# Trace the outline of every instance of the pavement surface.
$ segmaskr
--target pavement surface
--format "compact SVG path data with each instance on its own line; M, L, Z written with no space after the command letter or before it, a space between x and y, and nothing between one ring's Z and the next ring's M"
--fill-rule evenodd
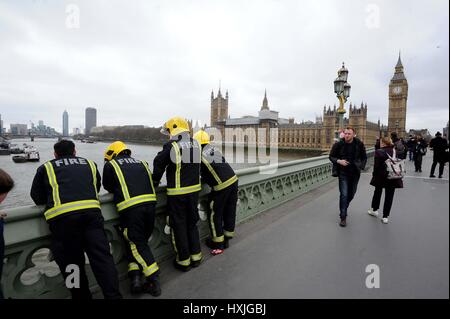
M361 176L356 196L349 208L348 224L345 229L338 226L338 200L339 194L337 181L332 182L264 213L237 227L236 234L225 253L217 256L210 255L207 247L203 245L203 252L206 257L201 266L186 273L179 272L172 267L170 260L160 264L162 293L159 298L195 299L200 298L298 299L315 298L449 298L449 193L448 164L442 179L428 177L431 164L431 153L424 157L423 173L414 173L413 162L408 162L408 175L404 180L405 187L396 191L389 224L382 224L380 219L367 215L374 188L369 185L371 171ZM133 296L125 295L126 298L154 298L149 295ZM129 282L123 281L122 292L126 294ZM373 285L379 284L379 288L367 288Z

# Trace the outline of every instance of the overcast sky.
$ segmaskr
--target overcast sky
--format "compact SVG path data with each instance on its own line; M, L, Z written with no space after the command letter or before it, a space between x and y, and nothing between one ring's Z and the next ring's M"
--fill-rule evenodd
M140 124L158 127L170 117L178 115L209 124L211 89L216 93L221 80L222 92L230 91L229 114L233 117L257 114L266 88L270 108L279 111L282 118L294 117L297 122L313 120L322 113L323 106L338 103L333 90L333 82L343 61L349 70L348 82L352 85L350 101L359 105L363 101L368 104L369 121L387 123L388 109L388 87L400 51L409 85L407 128L429 128L433 133L445 126L448 120L449 92L449 4L447 0L412 1L408 0L367 1L233 0L175 1L112 1L0 0L0 113L6 127L11 123L27 123L41 121L62 131L62 114L65 109L69 112L70 133L73 127L84 127L84 111L86 107L97 107L98 125Z

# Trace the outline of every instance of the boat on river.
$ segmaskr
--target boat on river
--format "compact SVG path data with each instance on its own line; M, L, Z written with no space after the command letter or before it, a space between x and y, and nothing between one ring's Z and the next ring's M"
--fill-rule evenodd
M15 163L35 162L36 162L40 161L40 157L39 153L35 147L26 145L23 151L23 154L13 156L12 158Z

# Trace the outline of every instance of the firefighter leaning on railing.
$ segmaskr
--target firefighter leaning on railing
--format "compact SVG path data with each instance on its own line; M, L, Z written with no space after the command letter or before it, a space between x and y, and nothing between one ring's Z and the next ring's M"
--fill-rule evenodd
M208 207L207 211L208 223L211 235L206 242L207 246L212 249L211 254L216 255L222 253L224 248L228 248L229 241L234 235L236 215L236 208L238 196L238 179L234 171L225 159L219 150L211 145L209 135L204 131L200 129L194 136L201 146L202 150L201 178L203 182L207 184L211 187L211 191L208 196Z
M158 275L160 271L148 243L154 227L156 204L156 195L152 179L152 175L147 162L138 160L131 157L131 151L121 140L110 144L104 154L105 162L103 173L103 186L109 192L114 194L114 200L119 216L121 232L125 241L128 263L128 274L131 282L130 289L132 294L146 292L158 297L161 293ZM145 283L141 283L141 273L145 278Z
M76 156L75 146L72 141L62 140L54 145L55 159L49 161L39 167L34 178L31 190L31 196L36 205L45 205L45 218L48 222L52 241L51 250L64 278L68 277L75 270L70 266L74 265L78 266L80 277L80 283L79 287L70 288L73 299L88 299L92 298L85 270L85 261L84 252L88 257L93 272L105 298L114 299L121 298L118 275L110 249L108 240L105 233L98 195L101 184L101 179L96 164L92 161Z

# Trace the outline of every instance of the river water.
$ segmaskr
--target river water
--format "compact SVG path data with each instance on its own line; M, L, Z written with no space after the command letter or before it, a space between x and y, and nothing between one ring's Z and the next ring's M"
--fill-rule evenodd
M1 209L33 204L31 197L29 195L33 179L37 168L48 160L53 159L53 146L57 139L36 139L32 143L29 138L11 140L11 144L17 144L22 147L24 143L34 146L39 150L41 162L14 163L11 156L0 156L0 167L11 175L15 182L15 186L6 199L1 205ZM97 163L100 173L103 169L103 154L109 143L103 142L98 142L91 144L78 141L74 141L76 145L76 150L78 156L93 160ZM146 160L152 168L153 160L157 153L161 150L161 146L146 145L127 143L132 151L132 156L138 159ZM245 161L238 160L244 158L243 150L238 150L234 156L235 160L230 160L231 166L235 169L243 168L258 165L256 160L245 153ZM276 159L281 162L303 158L311 155L305 153L291 152L279 152ZM102 188L100 195L106 191ZM161 183L165 183L164 179Z

